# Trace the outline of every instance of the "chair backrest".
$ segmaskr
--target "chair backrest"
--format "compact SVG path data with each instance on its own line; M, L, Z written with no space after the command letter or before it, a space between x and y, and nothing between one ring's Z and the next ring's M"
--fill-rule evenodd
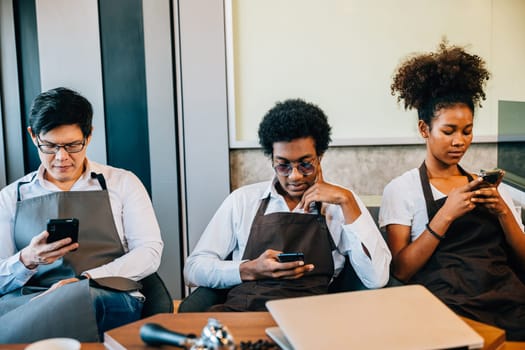
M206 287L198 287L187 297L183 299L179 306L177 311L178 313L195 312L205 312L214 305L224 303L229 289L218 289Z
M339 274L332 282L329 286L328 293L334 293L352 291L363 290L368 289L361 281L357 275L349 260L348 256L346 256L344 265L343 269Z
M158 313L172 313L174 309L173 305L173 301L168 290L157 272L139 281L143 285L141 292L146 298L143 307L141 318L148 317Z

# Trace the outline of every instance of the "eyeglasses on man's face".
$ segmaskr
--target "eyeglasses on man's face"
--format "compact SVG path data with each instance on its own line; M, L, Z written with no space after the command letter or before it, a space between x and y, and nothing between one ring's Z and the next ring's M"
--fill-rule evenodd
M304 176L309 176L315 172L315 165L311 162L307 162L301 161L299 162L293 162L279 163L274 165L274 169L278 175L286 177L292 174L294 166L291 164L295 163L298 164L294 167Z
M45 141L42 141L37 135L37 146L42 153L47 154L56 154L62 147L68 153L76 153L80 152L84 149L86 142L85 138L81 141L76 141L71 143L65 144L59 145L61 144L56 144Z

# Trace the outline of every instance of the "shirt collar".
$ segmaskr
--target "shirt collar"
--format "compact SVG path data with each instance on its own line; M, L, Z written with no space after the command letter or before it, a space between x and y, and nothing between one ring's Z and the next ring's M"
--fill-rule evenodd
M46 170L44 166L41 163L37 171L37 175L34 181L35 183L37 182L43 187L49 189L56 189L56 186L52 183L44 178L44 174ZM72 188L74 188L77 184L81 184L86 183L91 179L90 173L96 170L92 168L92 163L85 157L85 170L79 178L75 183Z
M278 180L275 176L269 183L266 189L261 193L260 198L260 199L264 199L268 197L269 194L270 196L270 197L275 199L281 197L281 196L277 191L275 187L276 183L277 185Z
M263 191L259 199L262 200L266 198L270 195L270 198L278 200L283 201L284 205L286 205L286 202L283 196L277 192L276 185L278 181L277 177L275 177L269 182L268 186L265 191ZM310 213L314 214L318 212L315 203L311 203L310 208ZM292 211L302 213L305 211L302 209L295 209Z

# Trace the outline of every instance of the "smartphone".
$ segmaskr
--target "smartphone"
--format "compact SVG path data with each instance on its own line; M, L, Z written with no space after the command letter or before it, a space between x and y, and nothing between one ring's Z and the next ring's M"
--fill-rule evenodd
M278 258L279 262L287 262L300 261L298 260L304 261L304 254L300 252L293 252L291 253L282 253L278 254Z
M78 242L79 219L75 218L66 218L62 219L49 219L47 223L47 230L49 234L47 239L47 243L50 243L69 237L72 239L72 243Z
M501 181L504 175L504 171L500 169L496 168L495 169L489 170L485 170L481 169L478 175L483 178L483 181L487 184L494 185L498 185Z

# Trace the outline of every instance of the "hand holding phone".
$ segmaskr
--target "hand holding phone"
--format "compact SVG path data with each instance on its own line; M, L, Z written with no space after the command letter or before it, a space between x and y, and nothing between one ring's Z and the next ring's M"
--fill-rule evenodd
M277 259L278 257L279 262L283 263L284 262L303 261L304 261L304 254L300 252L294 252L290 253L282 253L278 254Z
M49 234L47 239L47 243L50 243L69 237L72 239L72 243L78 242L78 238L79 220L76 218L66 218L64 219L49 219L47 223L47 230Z

